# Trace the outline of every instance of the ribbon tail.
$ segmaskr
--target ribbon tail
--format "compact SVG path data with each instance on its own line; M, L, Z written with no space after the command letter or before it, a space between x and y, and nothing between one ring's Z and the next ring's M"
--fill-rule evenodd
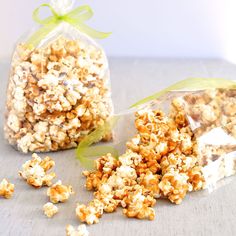
M112 117L102 125L98 127L98 128L83 139L79 144L76 150L76 154L77 158L81 163L84 166L90 169L93 168L94 160L89 157L100 156L109 153L111 153L114 157L118 157L118 152L114 147L110 146L103 146L105 145L100 146L90 147L93 143L97 143L98 142L106 135L112 132L112 130L119 118L120 117L116 116Z
M236 83L235 81L219 78L190 78L178 82L158 92L139 101L132 105L131 106L130 108L133 108L151 101L157 99L171 91L180 90L196 90L224 88L236 88Z
M79 30L92 37L92 38L103 39L109 37L111 34L111 32L106 33L104 32L97 31L81 22L79 23L69 22L67 22L71 24Z
M111 153L112 156L116 158L118 157L118 152L115 148L111 146L106 146L102 145L100 146L96 146L84 148L80 148L76 150L76 154L77 158L83 166L84 167L87 169L93 169L94 167L94 158L91 157L96 157L106 155L107 153Z

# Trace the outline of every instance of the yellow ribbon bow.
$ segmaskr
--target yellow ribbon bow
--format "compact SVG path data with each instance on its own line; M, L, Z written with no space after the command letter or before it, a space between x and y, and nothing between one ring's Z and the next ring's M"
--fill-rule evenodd
M33 20L43 26L38 30L29 38L28 43L29 44L34 46L38 45L43 38L44 38L55 28L62 22L66 22L76 28L80 31L94 38L102 39L107 37L112 33L106 33L97 31L91 28L84 23L86 21L93 17L93 11L90 6L86 5L78 7L74 9L68 13L60 16L50 4L43 4L38 7L38 8L34 10L33 15ZM53 15L44 19L40 19L39 14L40 10L44 7L48 7L52 14Z

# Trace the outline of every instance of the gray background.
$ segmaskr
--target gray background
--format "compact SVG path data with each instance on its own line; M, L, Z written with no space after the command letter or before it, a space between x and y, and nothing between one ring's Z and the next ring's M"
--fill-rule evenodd
M2 127L3 125L1 115L0 152L0 179L7 178L15 184L15 194L11 200L0 199L0 235L23 236L31 236L39 235L56 236L65 235L65 230L66 224L71 224L75 226L79 224L75 216L75 207L77 201L85 203L92 198L92 192L86 191L84 187L85 179L80 177L82 169L79 162L75 158L74 150L52 153L49 155L56 161L55 171L63 183L70 184L74 187L76 194L70 198L68 202L59 205L59 212L54 218L49 219L44 216L42 211L42 207L48 200L46 196L46 188L36 190L26 184L23 180L18 177L18 171L23 163L30 158L30 155L23 155L11 148L3 139ZM236 179L234 176L229 183L216 190L209 195L202 192L193 193L188 195L181 205L177 206L165 200L158 200L156 207L155 205L156 215L155 221L143 221L125 218L120 210L112 214L105 214L101 219L99 224L87 227L91 236L142 236L146 235L189 236L193 235L200 236L219 236L236 236ZM176 81L190 77L222 77L231 79L235 79L236 75L236 67L229 63L217 60L173 60L135 59L110 59L112 76L113 100L115 105L115 110L119 111L127 107L134 102ZM4 110L4 101L8 67L7 63L0 63L1 84L0 91L0 110L2 115Z
M101 41L109 56L168 57L189 57L222 58L236 61L236 29L235 25L236 19L236 0L144 0L121 0L117 1L105 0L75 0L77 5L89 4L94 10L94 17L87 24L99 30L113 33L109 38ZM28 31L34 24L31 16L34 9L41 4L50 0L1 0L0 15L0 58L7 57L11 54L14 44L24 32ZM46 16L50 11L43 10L42 17Z

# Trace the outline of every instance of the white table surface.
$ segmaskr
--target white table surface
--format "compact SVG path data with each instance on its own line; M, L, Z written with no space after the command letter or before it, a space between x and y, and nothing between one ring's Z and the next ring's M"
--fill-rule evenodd
M18 171L23 163L30 158L30 154L27 155L21 154L13 149L4 141L2 132L3 124L4 103L8 69L8 63L0 63L0 76L1 80L0 93L1 128L0 137L0 180L5 177L15 184L15 192L13 198L8 200L0 199L0 235L25 236L34 236L38 235L55 236L65 235L65 228L66 224L71 224L75 226L79 224L75 216L75 207L77 201L85 203L92 198L92 192L86 191L84 187L85 179L81 177L81 173L82 169L79 162L75 158L74 150L64 151L50 154L52 158L56 161L55 171L60 179L65 183L71 184L74 187L76 194L66 203L59 205L59 212L54 218L50 219L46 218L42 211L42 207L47 201L46 188L36 190L26 184L23 180L18 177ZM180 206L176 206L165 200L159 200L155 206L156 214L156 219L153 221L130 219L125 218L120 210L112 214L105 214L101 219L99 224L93 225L88 227L91 236L136 236L157 235L166 236L178 235L182 236L187 235L189 236L194 235L199 236L203 235L226 236L236 235L236 176L230 183L221 187L209 195L206 195L201 192L189 194ZM236 79L236 66L227 62L216 60L178 60L132 59L110 59L112 81L113 99L116 111L120 111L136 101L163 88L168 85L179 80L189 77L222 77L230 79Z

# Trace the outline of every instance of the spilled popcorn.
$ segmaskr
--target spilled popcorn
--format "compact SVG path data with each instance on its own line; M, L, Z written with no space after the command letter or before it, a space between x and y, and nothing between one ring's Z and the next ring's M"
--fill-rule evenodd
M35 153L33 154L32 155L32 159L25 162L22 166L22 171L19 171L19 175L24 179L26 180L28 184L36 188L39 188L43 186L50 186L52 183L52 181L56 176L55 172L47 173L55 164L55 163L50 157L46 156L43 160Z
M170 112L167 116L161 111L148 108L136 112L135 126L138 133L127 143L127 151L117 159L108 154L99 158L95 162L95 171L84 171L83 174L86 178L86 189L94 192L94 200L87 205L77 205L76 214L80 221L90 224L98 223L104 212L109 213L113 212L119 207L123 207L123 214L130 218L146 219L153 220L155 216L154 206L157 198L167 198L171 203L180 204L188 192L196 191L208 188L224 177L236 174L236 160L235 156L236 146L236 105L236 90L215 89L210 91L199 91L187 93L172 100Z
M95 161L96 171L84 171L83 173L86 178L86 189L95 191L94 195L95 199L86 206L78 204L76 210L77 217L83 222L90 224L97 223L104 212L110 213L115 211L119 207L123 207L123 214L130 218L147 219L152 220L156 217L153 207L156 203L156 199L163 197L167 198L172 202L179 205L187 193L194 190L201 190L204 186L204 178L202 174L202 170L194 154L194 144L193 135L188 132L189 128L187 123L180 128L176 122L171 118L166 116L160 111L145 110L136 113L135 125L138 133L132 140L127 143L127 152L121 156L117 160L109 154L100 158Z
M53 217L54 215L58 213L58 207L53 204L54 203L49 202L47 203L43 206L43 208L44 214L49 218Z
M7 180L7 179L4 178L0 183L0 196L5 198L7 199L11 198L14 192L14 184L9 183Z
M77 230L72 226L71 225L67 225L66 230L66 236L89 236L89 233L87 229L85 224L81 224L83 225L79 225L77 229Z
M61 181L60 180L58 181L50 187L48 188L47 192L47 196L49 196L51 202L53 203L66 202L69 198L71 194L74 194L72 187L73 186L69 186L63 185Z

